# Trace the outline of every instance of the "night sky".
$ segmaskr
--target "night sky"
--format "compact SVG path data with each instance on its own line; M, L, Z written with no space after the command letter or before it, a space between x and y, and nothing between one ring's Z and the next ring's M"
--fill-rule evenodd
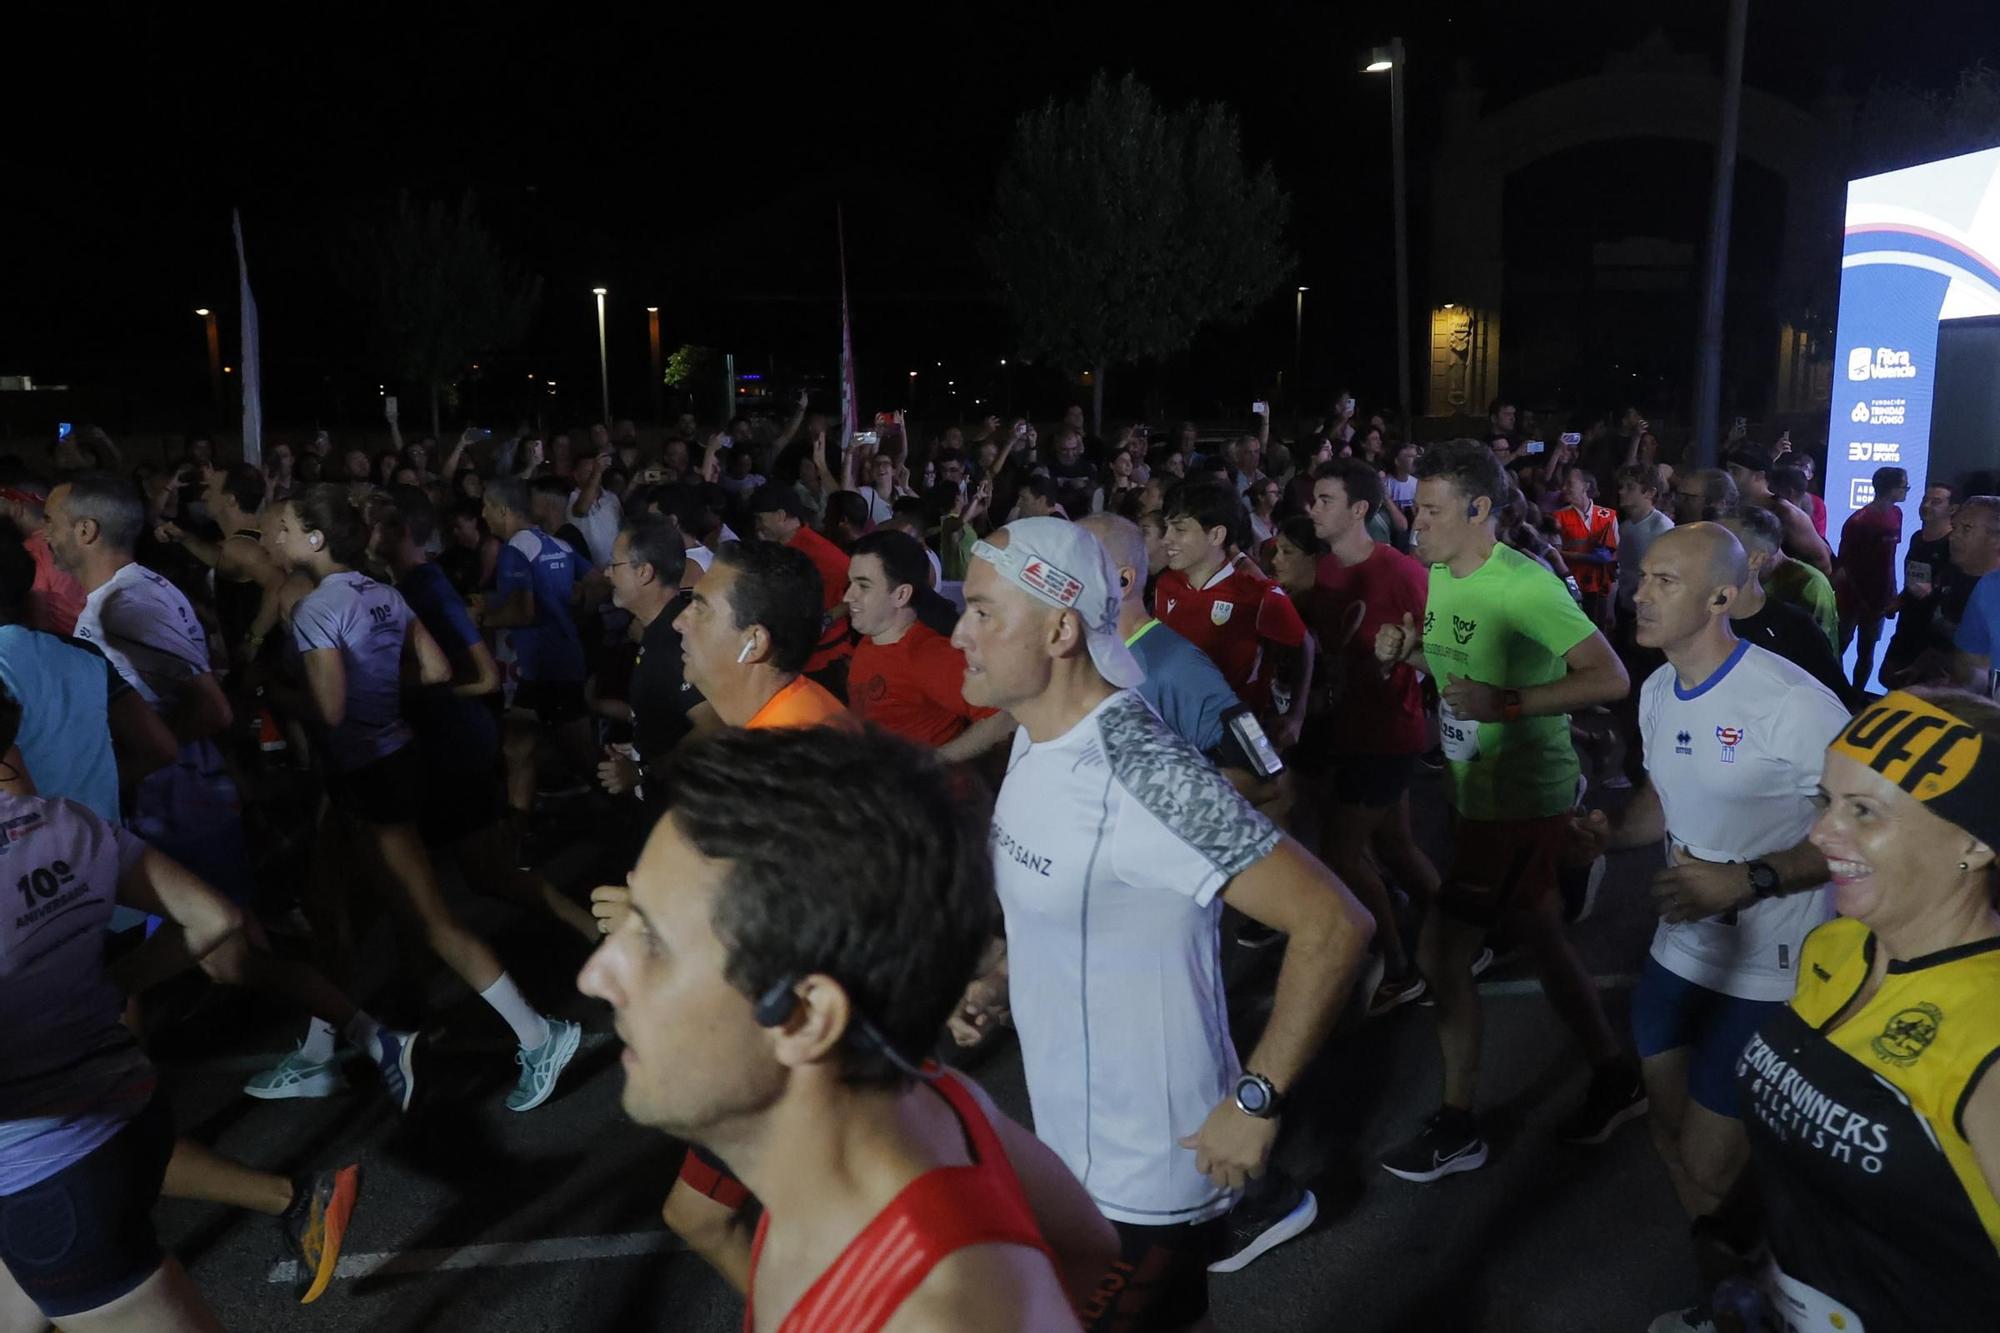
M916 367L989 397L1007 392L997 361L1011 352L1005 318L975 246L1014 115L1048 97L1079 93L1095 69L1136 70L1164 101L1225 99L1239 112L1250 157L1271 160L1294 201L1293 237L1306 285L1308 382L1350 378L1373 401L1393 389L1387 81L1358 73L1361 51L1399 31L1408 46L1415 306L1423 308L1424 159L1437 134L1439 97L1465 61L1493 104L1597 69L1657 26L1680 51L1718 52L1723 6L1594 3L1147 6L831 6L801 19L773 9L658 7L645 20L550 5L516 17L483 6L307 9L309 27L264 17L247 29L135 7L73 6L67 32L36 32L10 19L10 146L0 177L0 372L76 385L76 410L124 427L191 425L207 394L198 305L224 311L225 359L234 359L235 276L228 209L242 207L264 328L268 415L281 429L374 414L362 321L330 262L355 218L407 188L427 198L474 188L485 220L548 286L529 342L487 373L537 373L595 389L594 284L609 287L614 400L643 415L646 304L663 306L664 341L715 344L783 382L831 373L837 349L834 201L844 204L865 406L883 407ZM1747 81L1807 104L1834 78L1857 95L1879 78L1939 86L1979 54L2000 51L1992 6L1975 1L1906 5L1753 0ZM1203 337L1184 387L1200 407L1264 393L1291 353L1291 293L1249 326ZM1702 153L1662 159L1666 192L1706 199ZM0 430L40 434L24 395L3 396ZM1024 371L1017 398L1061 392ZM563 410L586 412L595 392L579 392Z

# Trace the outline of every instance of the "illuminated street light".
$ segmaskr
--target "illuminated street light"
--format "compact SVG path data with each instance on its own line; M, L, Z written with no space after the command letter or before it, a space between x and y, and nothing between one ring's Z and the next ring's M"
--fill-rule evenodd
M1400 36L1386 46L1373 48L1363 68L1366 73L1389 73L1390 79L1393 197L1397 323L1396 359L1402 431L1408 439L1410 414L1413 408L1410 380L1410 346L1408 296L1406 180L1404 129L1404 82L1406 52Z
M608 425L611 418L608 389L608 359L605 326L605 300L608 290L603 287L592 288L596 300L598 329L600 349L600 369L603 413L602 420Z

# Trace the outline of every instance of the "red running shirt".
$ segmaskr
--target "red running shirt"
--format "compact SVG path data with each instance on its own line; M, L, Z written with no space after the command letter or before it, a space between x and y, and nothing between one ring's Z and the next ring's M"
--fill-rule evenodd
M910 1182L848 1245L783 1318L778 1333L876 1333L943 1258L973 1245L1000 1243L1029 1246L1052 1258L998 1137L976 1099L954 1073L944 1072L930 1085L952 1108L972 1149L972 1165L931 1169ZM770 1218L768 1211L759 1221L751 1255L750 1290L755 1293L755 1275ZM746 1297L745 1333L755 1333L754 1309Z
M958 737L972 722L991 715L995 710L967 704L963 696L964 656L949 640L921 623L913 623L897 642L882 646L865 637L856 645L848 672L848 706L859 719L925 746L938 747Z
M1269 672L1262 663L1264 641L1296 649L1306 638L1307 629L1295 606L1279 585L1260 574L1237 566L1196 590L1178 570L1163 571L1154 590L1154 616L1191 642L1213 661L1236 694L1256 715L1265 716L1271 707Z
M1406 614L1419 629L1424 622L1429 586L1428 567L1385 544L1377 543L1368 558L1350 567L1329 553L1318 560L1316 587L1299 604L1319 643L1314 687L1326 689L1331 707L1325 714L1333 754L1355 756L1420 754L1428 745L1419 673L1405 662L1383 677L1373 648L1381 627L1402 624Z

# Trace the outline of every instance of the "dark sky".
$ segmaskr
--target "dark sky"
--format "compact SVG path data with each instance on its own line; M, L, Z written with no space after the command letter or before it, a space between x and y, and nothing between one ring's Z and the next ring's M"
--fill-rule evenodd
M313 7L308 24L264 18L244 27L142 7L70 6L66 31L10 33L16 114L0 179L0 371L74 382L103 417L136 421L184 411L204 385L197 304L231 311L224 343L232 360L235 277L227 214L242 207L264 322L271 413L286 422L363 410L352 386L372 376L359 315L330 260L353 217L405 187L429 198L475 188L482 212L513 252L548 280L541 316L516 363L581 384L594 376L593 284L610 287L614 385L643 377L645 304L665 307L665 341L722 344L786 377L829 371L836 351L833 202L845 204L858 348L871 389L939 359L992 394L1009 333L974 245L1014 115L1050 96L1076 93L1096 69L1136 70L1164 101L1226 99L1240 114L1248 154L1272 162L1294 201L1293 239L1309 286L1307 359L1379 393L1391 387L1387 87L1355 71L1360 50L1399 31L1409 46L1413 229L1424 228L1423 158L1436 136L1438 98L1464 62L1493 103L1597 69L1657 27L1682 51L1716 52L1723 22L1720 0L1662 7L1573 2L1477 4L983 5L781 9L654 6L645 19L544 4L513 17L486 6ZM1999 43L1992 6L1972 0L1902 5L1753 0L1748 82L1807 103L1835 76L1856 93L1880 78L1935 85ZM1246 398L1290 359L1291 301L1286 293L1252 326L1203 339L1204 391ZM12 403L0 405L10 432L26 427Z

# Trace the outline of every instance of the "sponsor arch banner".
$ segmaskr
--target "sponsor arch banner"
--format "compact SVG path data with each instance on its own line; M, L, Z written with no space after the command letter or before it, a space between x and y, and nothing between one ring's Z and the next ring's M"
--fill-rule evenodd
M1847 516L1873 498L1872 473L1881 466L1902 466L1910 473L1911 493L1904 503L1904 546L1920 525L1916 512L1929 468L1939 325L1952 320L2000 316L2000 147L1849 182L1847 198L1825 490L1830 536L1836 539Z

